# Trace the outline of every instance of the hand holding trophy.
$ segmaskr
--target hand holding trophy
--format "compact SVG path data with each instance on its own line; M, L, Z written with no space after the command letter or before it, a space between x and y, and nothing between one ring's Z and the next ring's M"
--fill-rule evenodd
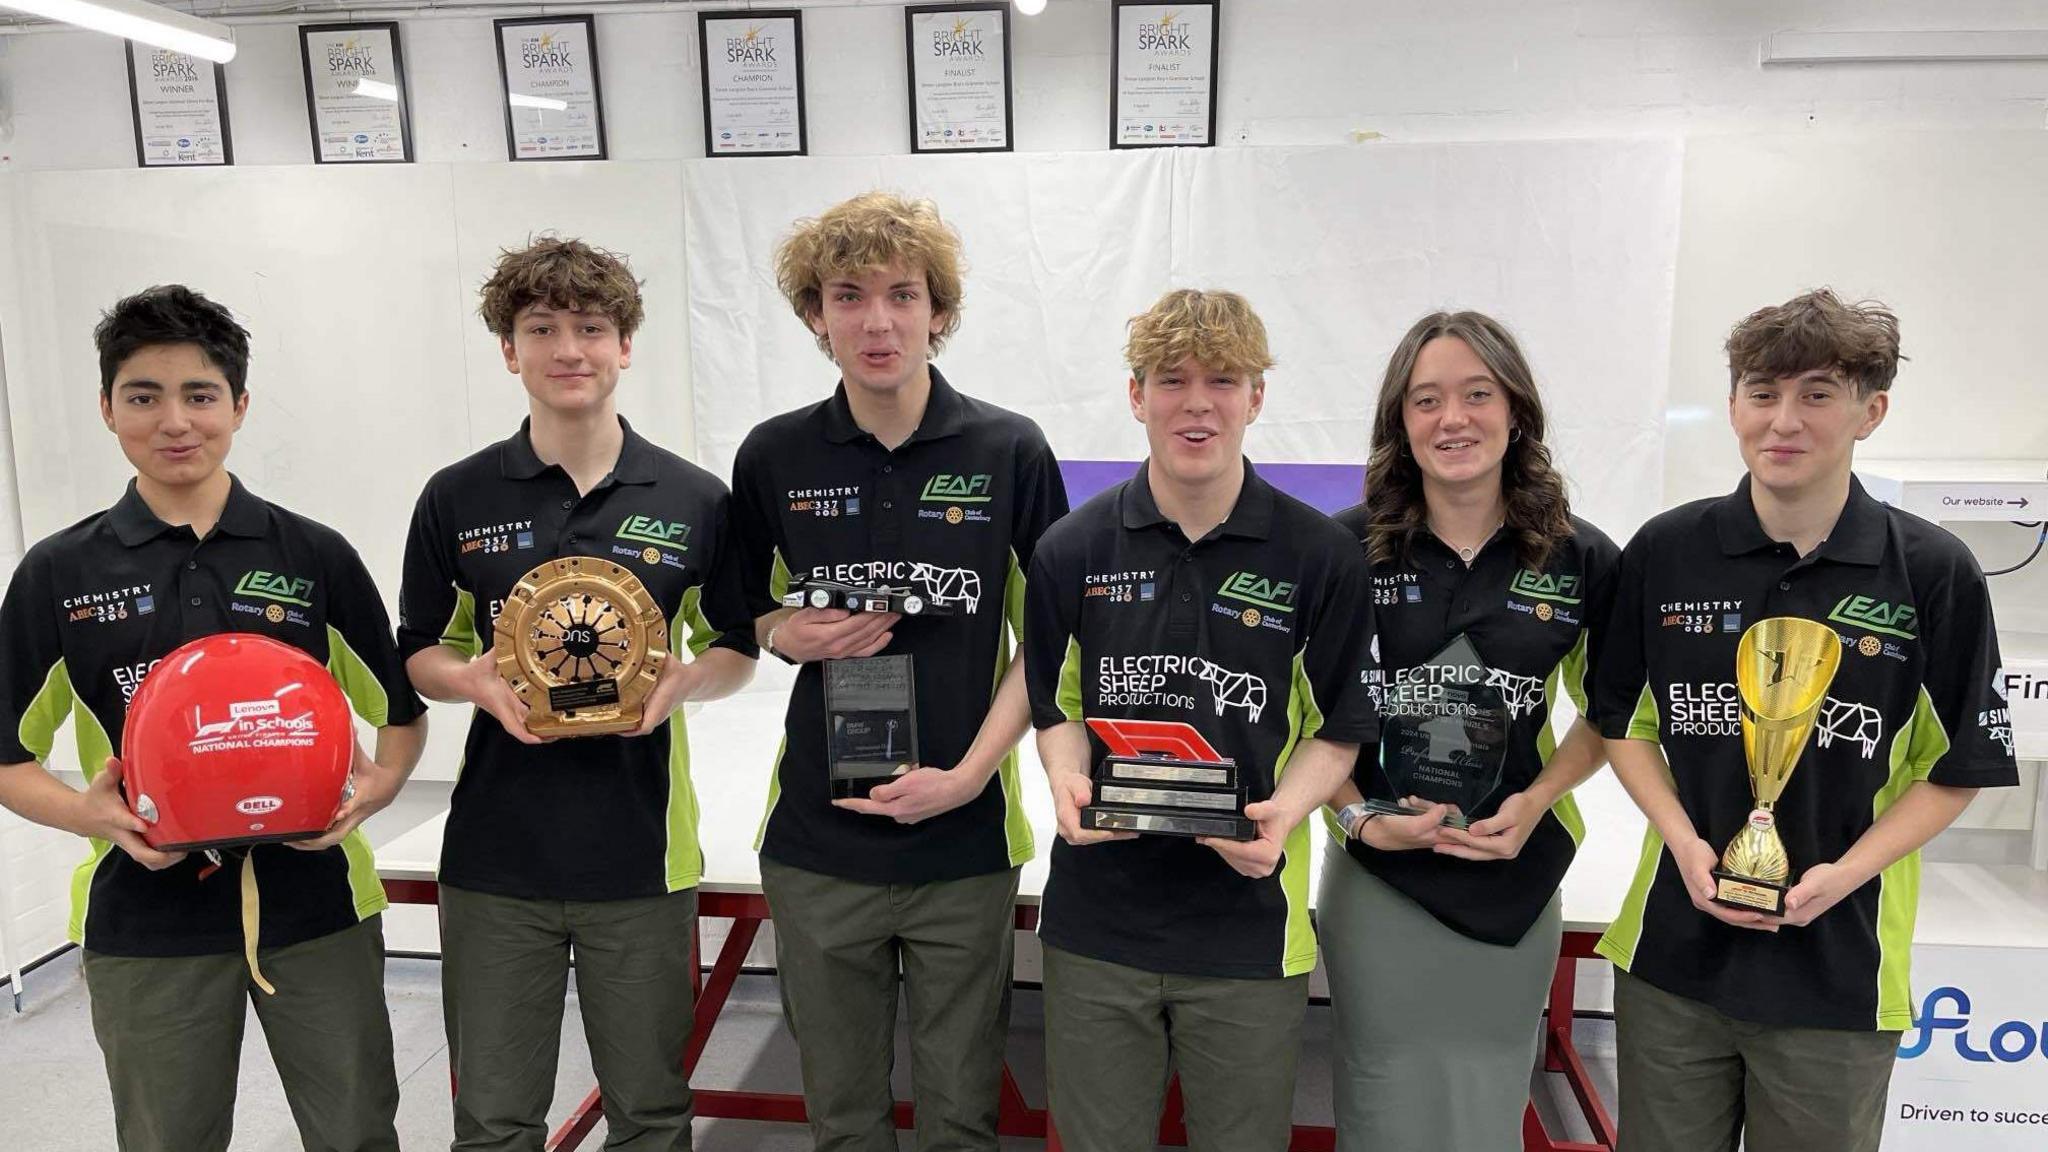
M668 629L659 607L639 579L619 565L595 557L575 556L544 562L521 577L494 622L495 649L499 673L528 707L526 728L541 738L630 732L640 725L644 702L655 685L667 653Z
M1818 712L1841 662L1841 640L1830 626L1802 618L1776 617L1757 622L1742 635L1737 651L1737 688L1740 701L1743 741L1755 806L1745 825L1723 854L1721 868L1715 871L1717 904L1777 916L1784 914L1792 867L1775 825L1774 807L1810 738Z

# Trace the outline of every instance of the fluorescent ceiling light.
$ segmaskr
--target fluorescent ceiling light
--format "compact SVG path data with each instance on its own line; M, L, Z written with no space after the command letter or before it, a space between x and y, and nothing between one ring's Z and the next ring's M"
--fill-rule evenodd
M1023 15L1035 15L1043 11L1047 0L1014 0L1015 6L1019 13Z
M357 77L354 94L396 103L399 99L397 87L390 83L370 79L366 77Z
M559 99L511 92L508 96L510 106L547 111L566 111L568 107L567 102Z
M187 54L218 63L226 63L236 55L236 46L231 28L142 0L0 0L1 7Z
M2022 61L2048 59L2048 30L1962 31L1927 30L1919 31L1776 32L1764 40L1761 62L1766 65L1884 62Z

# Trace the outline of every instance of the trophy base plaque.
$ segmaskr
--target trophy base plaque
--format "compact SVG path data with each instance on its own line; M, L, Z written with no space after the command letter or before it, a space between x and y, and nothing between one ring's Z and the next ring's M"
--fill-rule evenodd
M865 798L874 785L903 774L918 766L918 748L913 657L908 654L826 661L824 694L827 719L827 764L830 793L833 799Z
M1713 873L1717 885L1713 903L1738 910L1758 912L1774 916L1783 916L1785 911L1785 900L1790 888L1786 885L1739 875L1717 868Z
M1367 811L1382 815L1403 816L1422 816L1427 810L1409 807L1398 802L1374 798L1370 798L1364 801ZM1461 829L1468 828L1473 821L1453 804L1442 822L1443 826Z
M1248 797L1234 760L1191 760L1151 755L1105 757L1094 775L1092 802L1079 813L1082 828L1187 837L1204 837L1248 841L1258 836L1256 823L1243 815Z

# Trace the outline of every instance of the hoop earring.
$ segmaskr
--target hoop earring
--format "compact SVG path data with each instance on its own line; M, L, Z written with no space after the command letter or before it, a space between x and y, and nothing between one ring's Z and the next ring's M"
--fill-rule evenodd
M1523 437L1522 429L1518 426L1511 430L1508 442L1512 444L1520 441Z

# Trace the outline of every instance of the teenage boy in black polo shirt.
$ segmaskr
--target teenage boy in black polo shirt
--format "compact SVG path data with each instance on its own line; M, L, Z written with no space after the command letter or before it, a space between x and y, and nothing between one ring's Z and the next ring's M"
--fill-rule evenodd
M609 1148L667 1152L690 1147L691 1098L680 1062L693 1011L691 945L702 869L682 703L726 696L751 679L755 649L730 565L728 491L715 477L638 436L615 411L614 393L643 313L638 284L623 259L575 240L548 238L502 256L482 291L481 313L529 395L529 418L514 435L444 469L430 479L416 507L406 553L399 636L413 680L428 697L476 705L447 822L440 869L444 1008L455 1081L455 1149L539 1152L552 1091L571 947L584 1026L604 1096ZM505 599L523 573L548 560L579 555L622 557L669 619L670 650L636 733L540 741L525 727L526 708L499 675L489 641Z
M913 1085L920 1150L993 1150L1008 1002L1018 870L1034 850L1017 777L1015 746L1029 722L1025 689L1006 629L1021 629L1022 573L1044 528L1067 511L1063 483L1045 438L1032 421L955 391L928 359L958 327L962 292L959 241L930 203L870 192L799 224L776 255L783 293L842 375L830 399L762 422L737 453L733 482L748 590L764 648L802 667L791 695L760 842L762 883L775 921L778 971L787 1021L799 1044L806 1106L818 1150L895 1150L890 1083L899 964L910 1008ZM824 661L886 653L913 657L921 766L856 798L831 800L825 764ZM777 606L792 577L912 587L953 614L918 618Z
M1648 521L1625 549L1611 626L1598 655L1592 706L1618 777L1651 821L1634 886L1598 950L1618 966L1616 998L1622 1148L1630 1152L1732 1152L1740 1139L1753 1152L1877 1149L1898 1033L1912 1022L1908 974L1923 844L1960 815L1978 789L2016 783L2005 710L1992 685L2000 664L1985 579L1969 552L1944 530L1871 499L1851 474L1853 447L1883 421L1899 357L1897 320L1879 304L1849 305L1824 289L1754 313L1729 335L1730 418L1749 472L1730 496L1687 504ZM1734 680L1737 641L1747 626L1779 615L1825 622L1839 634L1843 655L1810 740L1774 812L1795 878L1782 918L1715 905L1713 871L1753 807Z
M252 1000L305 1146L313 1152L398 1149L394 1120L398 1097L383 984L382 890L360 822L389 803L416 763L425 735L424 707L406 681L381 598L355 551L334 530L256 498L223 466L247 411L248 334L223 307L180 285L153 288L118 302L97 327L103 419L137 473L118 504L36 544L18 566L0 609L0 803L30 820L91 838L92 856L77 870L69 937L81 945L94 1025L113 1091L117 1145L125 1152L219 1152L229 1145L244 1021ZM374 761L357 754L352 796L320 839L250 848L248 860L215 869L206 857L152 850L122 797L121 739L129 700L152 665L183 642L226 631L260 633L302 649L328 665L361 717L378 729ZM262 994L244 952L240 867L260 872L258 967L276 989ZM76 793L42 768L68 713L88 787ZM289 578L291 599L253 589L250 574Z
M1309 831L1303 819L1327 801L1378 729L1366 682L1370 622L1366 568L1354 539L1331 519L1266 484L1240 454L1245 429L1261 409L1269 357L1264 325L1236 293L1172 291L1129 325L1130 407L1146 429L1150 458L1132 479L1094 498L1048 532L1030 569L1026 638L1032 712L1064 843L1055 844L1041 922L1050 1108L1064 1146L1077 1152L1125 1152L1152 1148L1169 1065L1182 1077L1192 1148L1236 1152L1287 1147L1299 1038L1317 949L1308 911ZM1080 828L1078 811L1091 801L1090 771L1109 748L1086 721L1146 722L1178 732L1177 744L1233 758L1247 777L1258 834L1251 842L1103 833Z

